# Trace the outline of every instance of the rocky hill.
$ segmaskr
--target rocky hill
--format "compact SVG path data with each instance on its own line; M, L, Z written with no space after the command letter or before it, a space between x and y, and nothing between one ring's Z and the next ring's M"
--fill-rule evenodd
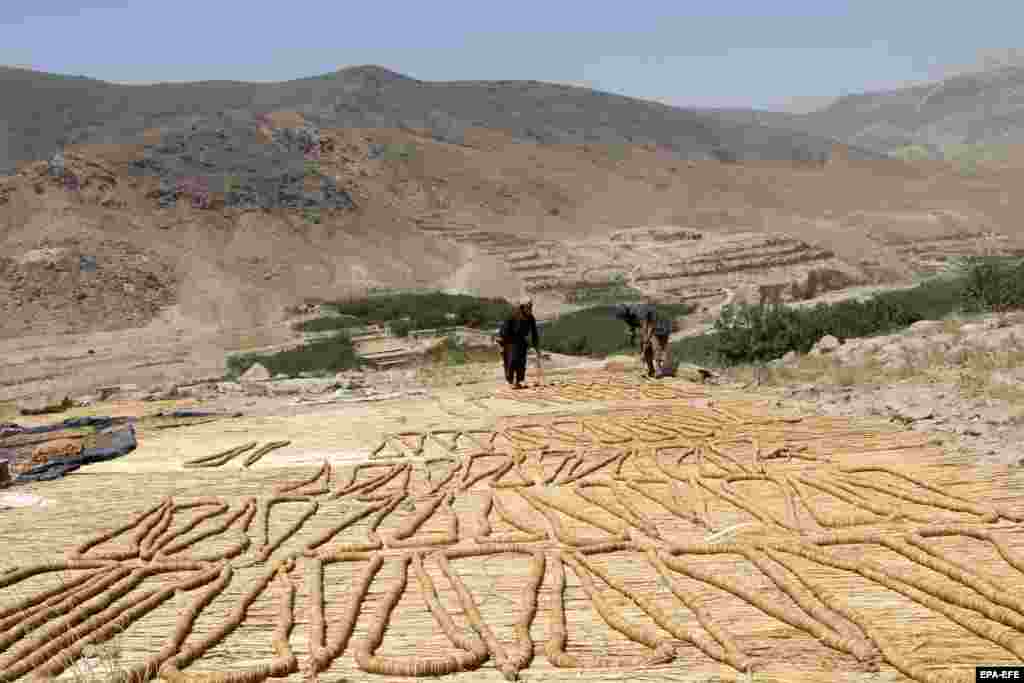
M361 66L318 76L277 83L208 82L132 86L11 68L0 68L0 91L3 95L8 139L7 159L0 158L0 174L17 162L45 158L60 144L139 142L147 129L178 133L196 127L217 129L233 123L252 124L260 113L279 110L298 111L312 125L325 128L396 128L429 129L433 138L460 145L467 128L478 127L505 132L516 140L555 144L652 144L685 158L772 159L816 159L828 156L832 141L804 133L776 130L757 123L729 121L715 115L587 89L532 81L423 82L374 66Z
M1024 180L1020 168L985 168L969 180L942 162L910 163L868 155L856 148L756 125L573 88L531 83L424 84L378 68L362 68L284 84L208 83L128 87L7 70L8 101L46 113L31 126L13 114L14 148L47 158L21 161L15 174L0 178L0 341L0 356L22 358L19 373L38 374L34 359L66 335L114 334L159 340L172 360L186 352L222 362L224 349L280 342L284 308L308 298L362 295L374 288L445 288L487 296L533 296L542 315L607 296L696 302L707 316L725 302L740 300L804 300L838 288L895 283L939 271L960 254L1018 253L1022 248L1014 189ZM528 109L551 117L546 133L530 138ZM61 155L51 156L50 133L67 138ZM81 337L75 344L85 350L115 343ZM445 104L451 120L433 115Z
M1024 142L1024 66L1007 65L989 69L957 74L937 82L893 90L844 96L822 109L803 115L764 113L752 117L742 112L733 112L730 118L789 128L811 134L836 138L852 145L887 154L906 146L922 146L937 155L943 147L962 144L979 145L1019 144Z

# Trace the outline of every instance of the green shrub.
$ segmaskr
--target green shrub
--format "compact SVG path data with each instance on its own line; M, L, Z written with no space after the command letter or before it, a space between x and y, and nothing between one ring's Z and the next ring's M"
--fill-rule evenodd
M395 330L396 322L408 318L408 329L430 329L456 326L481 327L500 324L512 311L512 306L507 300L500 298L480 298L468 295L436 293L399 293L365 297L355 300L325 304L340 314L352 316L364 324L390 324Z
M940 319L959 311L982 312L1024 307L1024 261L1004 259L968 259L962 267L951 276L935 278L908 289L884 292L864 301L850 300L803 309L781 304L725 306L715 324L713 333L680 341L673 345L673 354L690 361L729 365L773 360L790 351L807 353L821 336L832 335L842 340L890 333L922 320Z
M896 149L891 152L891 156L908 162L929 160L933 158L933 153L926 147L922 145L908 145Z
M393 335L400 338L406 338L412 330L413 326L411 321L403 319L394 321L390 324L390 328Z
M308 332L320 332L338 330L342 330L362 326L362 321L355 316L345 315L338 316L327 316L293 324L292 328L297 331Z
M320 208L306 208L303 212L304 220L308 223L315 224L319 224L321 221Z
M446 359L449 365L464 365L467 361L467 353L465 347L454 333L449 333L447 337L445 347L446 354Z
M995 311L1024 307L1024 260L986 257L977 257L965 260L960 269L960 276L963 282L962 303L965 310L970 312Z
M607 304L617 302L643 299L643 293L627 284L624 274L616 274L608 282L591 284L579 284L566 292L565 301L572 304Z
M268 354L241 354L229 356L227 360L227 375L236 379L256 361L264 365L272 375L283 373L294 377L301 372L323 372L332 373L358 367L360 363L352 342L348 336L343 333L329 339L316 341L291 350Z
M705 366L716 366L722 363L721 358L717 351L718 347L718 335L714 333L689 336L672 343L670 347L670 357L673 363L685 362Z
M395 162L400 161L408 161L413 157L416 151L416 146L410 143L391 143L385 145L381 154L381 158L387 161Z
M621 321L615 318L616 306L606 305L593 307L560 316L545 326L541 333L541 348L552 352L574 355L585 355L603 357L608 355L636 350L636 346L630 346L627 326ZM690 314L695 308L689 304L665 304L657 306L658 314L674 318Z

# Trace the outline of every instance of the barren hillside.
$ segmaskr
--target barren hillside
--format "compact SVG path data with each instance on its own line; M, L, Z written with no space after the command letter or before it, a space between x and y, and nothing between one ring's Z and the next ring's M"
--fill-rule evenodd
M163 362L214 371L227 349L282 342L284 308L305 298L361 295L373 288L446 288L488 296L533 296L542 315L559 311L588 290L610 288L625 297L697 302L708 313L736 299L802 300L838 288L893 283L940 270L955 255L1017 251L1021 245L1013 191L1024 175L1018 163L982 169L968 179L946 164L874 158L857 149L770 129L588 91L525 83L429 84L374 68L359 68L316 79L272 85L209 83L129 88L121 109L97 103L110 84L91 90L87 80L49 78L47 87L18 92L10 79L29 84L32 72L8 71L3 92L21 93L29 105L91 105L95 124L82 128L70 113L62 129L69 142L60 158L20 162L17 174L0 178L0 338L6 339L0 355L22 364L4 374L41 374L33 359L48 358L60 348L110 349L109 370L155 362L135 357L140 343L160 344ZM461 112L453 129L436 116L416 118L432 97ZM550 135L532 139L522 126L551 115ZM39 135L14 136L23 153L32 152L50 123L42 122ZM715 120L717 142L709 148L686 131L708 131ZM362 125L331 125L323 111L332 108ZM120 338L137 340L121 353L108 335L121 329ZM68 88L86 99L67 100ZM115 134L113 121L130 121Z
M318 129L322 151L315 170L295 177L296 207L248 205L219 190L210 175L206 208L184 187L163 188L151 167L169 156L166 138L154 136L148 146L68 146L60 178L43 161L30 164L0 185L4 320L0 328L5 336L139 326L170 304L198 322L235 327L255 326L273 318L286 304L308 296L337 296L378 287L448 287L489 295L533 294L545 307L558 306L572 290L620 279L646 295L720 302L736 289L775 284L796 293L814 269L843 274L828 280L850 285L905 278L940 267L944 259L956 254L1017 248L1010 189L1021 173L999 168L967 181L940 164L913 166L895 161L851 161L838 155L829 163L684 161L649 146L548 145L521 142L494 130L470 129L460 146L436 140L425 131ZM300 115L279 113L269 126L256 128L267 135L308 126ZM325 186L344 201L322 209Z

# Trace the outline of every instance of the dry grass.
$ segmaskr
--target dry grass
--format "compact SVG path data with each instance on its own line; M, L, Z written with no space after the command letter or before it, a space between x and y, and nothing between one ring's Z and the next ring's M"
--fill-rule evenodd
M0 422L14 422L19 415L16 401L4 401L0 403Z
M505 537L515 532L505 515L560 539L533 542L554 560L580 549L579 539L608 540L608 529L631 525L636 546L587 556L594 568L567 561L565 575L566 652L584 664L582 671L558 670L549 663L543 646L551 641L555 574L543 580L532 637L538 651L523 680L560 680L781 681L858 680L861 663L821 643L803 629L755 607L744 595L779 606L793 622L809 624L794 602L809 599L805 589L738 556L763 544L773 548L799 535L809 542L833 523L854 534L850 556L841 546L820 546L830 561L847 562L854 552L865 555L864 571L882 562L889 577L908 564L847 523L855 514L900 508L911 517L898 523L878 517L869 528L900 539L920 523L960 522L980 526L988 505L1015 504L1003 482L966 475L965 468L945 467L941 451L922 447L927 436L872 427L840 418L771 419L765 400L731 400L705 389L714 406L697 407L682 401L665 401L641 411L606 411L573 418L528 416L505 420L494 431L495 454L470 460L480 447L440 447L465 468L452 485L483 475L478 483L457 491L452 503L461 539L475 538L482 517L492 526L488 536ZM54 552L127 519L166 493L185 503L201 493L234 502L252 494L263 500L285 480L309 479L313 468L297 471L178 471L109 477L72 477L52 485L69 513L47 518L12 512L15 555L52 557ZM956 629L939 614L867 578L805 558L783 556L800 569L796 575L827 605L847 605L868 620L881 642L912 659L913 666L961 666L971 658L997 662L1001 655L987 640ZM645 644L653 611L671 616L666 628L703 629L702 614L745 653L762 659L765 666L749 675L718 665L694 647L680 647L675 663L638 670L592 669L592 663L608 656L620 663L650 653ZM485 622L510 652L529 565L525 558L491 553L488 557L453 559L453 568L469 588ZM282 504L250 533L257 554L264 534L285 540L274 558L291 557L357 507L357 495L373 495L369 488L339 500L302 493L321 508L290 536L306 504ZM269 595L256 601L244 624L195 662L195 670L242 670L267 654L278 601ZM412 575L381 647L381 655L404 659L418 653L451 651L417 595ZM117 667L156 651L146 636L166 637L177 618L170 604L166 610L129 627L109 651L95 651L98 670L116 677ZM396 461L412 473L411 480L380 481L381 491L409 492L417 511L399 508L381 524L380 535L397 539L401 528L419 534L410 524L425 500L425 461L435 454L427 452ZM200 615L193 632L200 637L222 624L261 569L238 566L238 578ZM326 572L324 617L330 633L337 631L358 566L339 563ZM364 640L385 593L395 586L397 549L391 548L355 632L352 648ZM291 644L300 661L308 658L309 586L299 588L294 615L299 621ZM487 477L497 460L520 465L526 478L557 480L533 489ZM1000 582L1013 580L992 550L979 546L970 570ZM647 528L660 531L659 545L672 569L671 580L661 581L639 545L650 543ZM866 462L895 467L942 490L940 495L884 473L843 472ZM458 621L464 613L437 566L429 560L426 567L440 590L439 599ZM366 679L347 655L324 672L323 681ZM762 468L773 477L806 478L832 492L803 485L798 499L760 474ZM944 537L930 542L944 558L962 556L974 540ZM444 506L425 516L419 543L448 529ZM330 484L342 488L350 478L369 486L382 469L359 474L344 468ZM369 528L364 523L323 546L362 541ZM938 577L951 600L967 595L957 579ZM173 532L197 517L183 509L167 522ZM498 681L494 667L486 667L460 680ZM233 539L212 537L199 551L223 550ZM872 487L915 491L913 500L897 499ZM487 517L482 503L495 495L503 508ZM567 448L576 462L559 470L557 453ZM677 601L682 594L702 612L695 617ZM1019 554L1020 537L1005 530L1007 540ZM87 494L99 486L108 494L102 502ZM176 606L180 611L195 596L184 592ZM979 502L968 509L950 494ZM124 548L124 540L113 540L103 551ZM691 506L704 523L695 522L683 509ZM899 580L916 582L920 567ZM607 463L608 449L623 450ZM448 468L437 466L434 484ZM891 680L866 673L862 680Z
M1024 350L996 352L980 350L971 350L955 355L933 349L913 358L907 366L887 367L870 356L864 363L855 364L845 363L826 355L804 355L797 358L796 364L779 367L749 365L737 366L726 371L726 375L734 381L754 386L778 387L795 384L811 384L834 387L876 387L898 382L905 382L925 384L948 383L956 385L964 399L986 398L1002 400L1024 409L1024 386L1018 383L999 382L994 375L1001 371L1013 370L1024 366ZM949 327L952 334L958 329L959 323L951 321Z
M124 683L127 679L128 667L123 663L124 645L124 631L120 630L111 639L98 645L86 645L80 658L73 658L66 660L67 669L63 677L73 683ZM69 582L68 572L60 571L52 573L57 585L66 586ZM22 599L29 596L29 592L16 584L11 590L15 598Z

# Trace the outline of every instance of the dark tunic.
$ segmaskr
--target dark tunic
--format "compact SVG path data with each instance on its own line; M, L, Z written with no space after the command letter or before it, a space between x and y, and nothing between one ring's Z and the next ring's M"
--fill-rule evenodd
M655 325L654 334L661 336L667 336L671 334L672 330L670 321L658 315L656 309L652 306L648 304L637 304L633 305L620 305L616 313L616 318L623 321L630 327L631 331L635 331L641 327L646 318L648 312L652 310L655 314Z
M509 382L523 382L525 375L528 349L531 341L534 348L539 350L539 336L535 317L531 314L523 317L512 316L504 322L499 333L503 348L503 355L506 378Z

